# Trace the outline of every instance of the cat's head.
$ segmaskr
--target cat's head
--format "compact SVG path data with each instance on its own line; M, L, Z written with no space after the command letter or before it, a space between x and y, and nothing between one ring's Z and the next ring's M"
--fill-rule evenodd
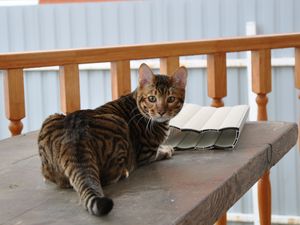
M168 121L178 114L182 107L184 102L185 94L185 89L187 81L187 69L183 67L178 68L176 72L171 76L161 75L155 75L152 71L146 64L142 64L139 69L139 81L137 91L137 104L138 108L142 115L153 120L157 122L163 122Z

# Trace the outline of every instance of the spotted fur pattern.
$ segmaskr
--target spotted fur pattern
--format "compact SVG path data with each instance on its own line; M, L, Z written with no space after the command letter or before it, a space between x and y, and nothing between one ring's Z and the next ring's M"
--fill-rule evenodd
M103 185L114 183L127 176L135 169L140 166L154 161L157 159L170 158L174 150L168 146L161 146L169 132L168 122L181 110L184 101L187 72L184 67L179 68L171 77L160 75L154 75L146 64L142 64L139 70L139 86L135 91L118 99L93 110L80 110L67 115L55 114L48 117L43 124L38 137L39 154L41 159L43 176L63 188L73 187L78 193L81 201L84 206L91 214L99 216L109 213L113 206L113 201L109 198L105 197L102 189Z

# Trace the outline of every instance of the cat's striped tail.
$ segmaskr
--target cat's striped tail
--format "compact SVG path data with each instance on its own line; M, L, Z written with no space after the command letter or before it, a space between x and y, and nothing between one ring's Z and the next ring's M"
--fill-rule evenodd
M113 201L109 198L105 197L96 171L86 168L78 167L71 162L65 169L65 174L69 179L70 183L77 192L79 194L81 202L90 214L97 216L102 216L108 214L112 210L113 206Z

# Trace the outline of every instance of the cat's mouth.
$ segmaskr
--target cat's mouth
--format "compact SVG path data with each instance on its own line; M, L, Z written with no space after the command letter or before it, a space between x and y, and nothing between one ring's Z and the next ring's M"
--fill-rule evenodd
M151 113L146 112L142 112L142 115L147 118L152 120L153 121L160 123L167 122L171 119L172 119L172 116L170 116L166 114L162 115Z
M171 118L167 116L154 116L151 118L154 122L155 121L160 123L169 121Z

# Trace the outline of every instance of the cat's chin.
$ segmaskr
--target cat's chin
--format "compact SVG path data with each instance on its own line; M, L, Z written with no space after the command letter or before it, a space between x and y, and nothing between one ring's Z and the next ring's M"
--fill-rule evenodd
M162 117L156 117L151 119L154 121L160 123L166 122L170 120L170 118Z

